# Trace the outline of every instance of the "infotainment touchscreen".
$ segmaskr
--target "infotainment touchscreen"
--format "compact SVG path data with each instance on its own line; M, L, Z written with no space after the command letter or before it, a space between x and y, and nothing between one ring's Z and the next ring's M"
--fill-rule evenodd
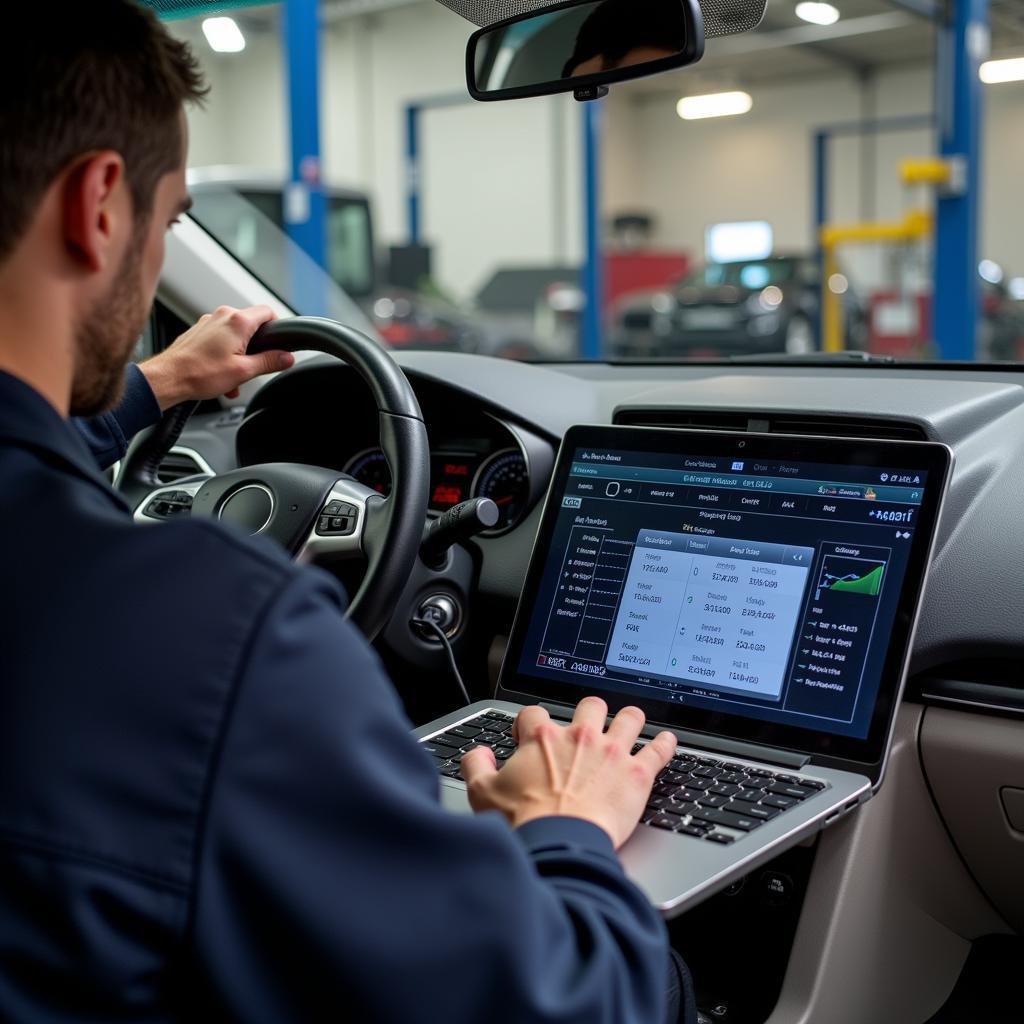
M716 454L679 434L675 452L581 445L563 453L560 476L549 501L558 504L535 556L536 577L517 655L518 675L564 682L584 690L750 718L856 739L868 734L923 508L933 485L927 464L878 465L878 459L819 461L765 455L765 445L728 443L729 453Z

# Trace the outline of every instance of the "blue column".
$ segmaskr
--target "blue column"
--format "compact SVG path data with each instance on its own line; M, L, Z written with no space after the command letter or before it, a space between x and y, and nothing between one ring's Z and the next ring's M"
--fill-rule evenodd
M284 216L288 236L321 267L326 267L326 203L321 174L319 109L320 51L318 0L286 0L283 8L285 59L288 86L291 150L291 178L284 197ZM303 259L292 260L292 299L302 313L313 315L326 314L323 281Z
M939 28L936 68L936 102L940 155L957 159L962 168L963 185L938 199L933 312L935 338L942 358L968 360L975 358L977 329L980 313L980 291L977 271L979 260L978 248L981 138L983 111L983 86L979 78L979 64L987 57L989 0L955 0L951 19Z
M421 237L421 170L419 133L421 109L418 105L409 105L406 109L406 157L408 244L419 245Z
M583 282L586 301L580 352L584 359L597 360L603 357L604 297L604 256L602 242L601 180L600 172L601 145L604 122L604 104L600 101L582 103L584 134L585 219L586 246Z

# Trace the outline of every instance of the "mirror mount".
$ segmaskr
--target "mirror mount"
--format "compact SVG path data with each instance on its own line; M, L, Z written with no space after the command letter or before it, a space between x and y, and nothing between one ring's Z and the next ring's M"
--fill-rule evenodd
M703 56L705 39L704 20L698 0L566 0L486 26L473 34L467 47L467 83L471 97L484 102L568 93L582 103L607 96L610 84L661 73L696 63Z

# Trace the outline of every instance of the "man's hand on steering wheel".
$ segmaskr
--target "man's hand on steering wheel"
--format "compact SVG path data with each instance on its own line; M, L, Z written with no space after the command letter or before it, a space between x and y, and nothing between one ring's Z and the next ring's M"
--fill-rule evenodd
M237 398L239 386L258 376L290 368L296 359L292 353L276 350L249 355L247 350L252 337L263 324L276 319L270 307L260 305L244 309L220 307L211 314L204 315L195 325L179 337L169 348L140 365L162 410L166 410L182 402L212 399L223 395L229 398Z

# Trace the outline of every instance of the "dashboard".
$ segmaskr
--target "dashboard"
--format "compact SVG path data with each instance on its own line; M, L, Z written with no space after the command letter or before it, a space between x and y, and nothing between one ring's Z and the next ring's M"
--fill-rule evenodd
M254 400L236 436L240 466L287 460L339 470L387 497L392 487L391 469L377 439L377 412L363 384L348 368L331 360L308 363L279 379ZM553 445L510 417L501 415L473 396L454 396L445 388L421 381L416 388L428 430L431 448L430 514L439 515L469 498L490 497L499 508L499 522L486 536L499 536L518 527L536 503L547 482L553 457Z

